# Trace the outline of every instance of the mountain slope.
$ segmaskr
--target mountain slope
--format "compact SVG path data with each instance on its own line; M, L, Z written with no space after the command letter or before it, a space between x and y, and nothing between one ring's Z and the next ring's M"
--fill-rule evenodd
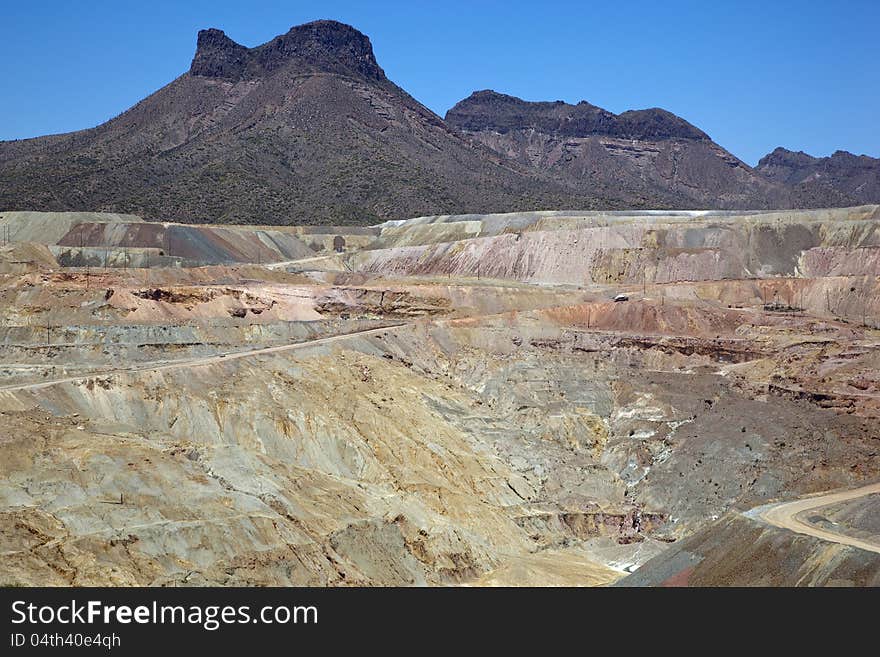
M558 207L609 206L609 201L574 193L548 178L533 173L463 137L387 79L374 57L369 39L351 27L329 20L299 26L257 48L245 48L215 29L201 31L190 70L116 118L91 130L0 144L0 209L113 211L137 213L147 218L245 223L364 223L423 214Z
M802 152L795 152L779 147L759 161L756 171L769 180L791 186L795 204L804 207L823 207L870 204L880 202L880 159L863 155L857 156L845 151L837 151L831 157L817 158Z
M880 201L880 160L840 152L822 159L778 149L753 169L713 142L708 135L678 116L658 108L614 114L588 103L528 102L491 91L478 91L452 108L442 120L389 80L375 59L369 39L353 28L330 20L298 26L258 47L242 47L216 28L200 31L190 70L114 119L90 130L0 143L0 210L76 211L134 213L146 218L187 222L288 224L364 224L422 215L559 209L678 208L748 209L845 206Z
M489 90L476 92L453 107L446 115L446 121L496 151L538 171L547 172L582 193L609 197L631 204L643 203L677 208L756 208L785 207L789 202L784 185L763 179L744 163L716 144L703 132L678 116L658 108L623 112L617 115L583 101L574 106L563 102L530 102Z

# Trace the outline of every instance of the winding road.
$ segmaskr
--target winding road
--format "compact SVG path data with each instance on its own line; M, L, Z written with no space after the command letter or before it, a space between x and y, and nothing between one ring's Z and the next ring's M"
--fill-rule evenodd
M253 349L178 360L147 363L129 367L89 372L77 375L29 383L0 386L0 392L10 392L41 389L60 384L81 381L97 377L138 372L149 372L202 366L259 355L276 353L322 345L357 337L364 337L388 332L407 325L405 322L381 327L334 335L296 343L278 345Z
M762 520L772 525L799 533L812 536L827 541L859 548L876 553L880 553L880 542L870 541L823 529L808 522L805 518L810 513L827 506L860 498L869 495L880 493L880 482L854 489L828 493L758 508L755 515Z

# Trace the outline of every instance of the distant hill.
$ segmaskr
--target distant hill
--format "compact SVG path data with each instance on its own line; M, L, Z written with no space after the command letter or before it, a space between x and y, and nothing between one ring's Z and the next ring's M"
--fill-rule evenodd
M369 39L353 28L330 20L300 25L256 48L245 48L217 29L201 30L190 70L116 118L90 130L0 144L0 209L105 211L134 213L153 219L247 223L365 223L424 214L557 207L603 207L611 201L578 194L546 176L540 176L467 139L388 80L375 59Z
M813 157L803 152L795 152L779 147L759 161L756 171L767 179L791 187L795 205L802 207L820 207L870 204L880 202L880 159L863 155L858 156L845 151L837 151L832 156L821 158Z
M548 173L581 193L611 198L629 205L687 208L762 208L785 207L790 200L785 186L763 178L750 167L712 141L708 135L680 117L660 108L627 111L617 115L584 101L574 105L561 102L530 102L489 90L476 92L453 107L446 115L446 121L497 152L537 171Z

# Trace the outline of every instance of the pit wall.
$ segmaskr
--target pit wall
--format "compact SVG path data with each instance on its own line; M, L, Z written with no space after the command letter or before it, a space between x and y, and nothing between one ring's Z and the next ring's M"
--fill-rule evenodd
M57 346L68 345L78 348L105 345L120 345L139 346L151 344L174 345L191 345L195 344L212 345L284 344L342 333L355 332L384 325L381 320L361 319L342 320L332 319L321 321L300 321L237 325L228 321L204 322L172 325L168 324L144 324L78 325L52 326L50 334L51 345ZM47 345L47 332L44 325L0 327L0 345L9 348L19 347L23 348L40 347Z
M153 248L128 248L122 249L114 247L72 247L49 245L49 250L55 256L59 266L64 267L123 268L179 267L196 266L179 257L165 255L161 249Z
M373 242L378 234L377 227L298 226L262 228L257 226L204 225L146 222L135 216L103 213L0 212L0 225L3 229L3 238L15 242L31 242L51 245L63 266L154 267L182 266L187 267L245 262L263 263L293 260L311 257L317 254L364 248ZM128 250L127 258L116 250Z
M92 247L155 249L166 255L182 259L189 266L238 262L270 262L308 257L315 253L291 232L275 230L247 230L217 226L192 226L152 223L103 223L85 222L75 226L57 242L59 246L77 247L81 246Z
M838 275L880 275L880 221L874 206L865 208L796 214L770 213L746 216L702 215L672 221L667 217L630 217L541 218L523 226L511 218L502 230L496 218L490 229L471 220L439 224L401 224L385 228L374 248L350 255L352 269L383 275L448 275L518 280L531 283L564 285L661 283L783 276L808 276L828 272ZM435 243L420 243L435 237L445 238L451 234L457 238Z
M142 219L134 215L107 213L75 212L45 212L12 211L8 212L0 212L0 225L7 233L11 242L33 242L45 244L57 244L73 227L86 222L99 222L113 224L122 222L127 223L142 223Z
M703 302L710 301L733 308L756 308L776 305L780 307L781 315L802 310L813 316L844 322L857 326L864 324L871 328L880 328L880 280L875 276L830 276L823 278L773 278L754 280L684 282L659 288L647 287L646 292L648 297L673 299L678 302L685 301Z
M673 547L644 564L637 572L619 581L618 586L880 586L880 555L770 526L736 513L728 513L716 523L677 543Z

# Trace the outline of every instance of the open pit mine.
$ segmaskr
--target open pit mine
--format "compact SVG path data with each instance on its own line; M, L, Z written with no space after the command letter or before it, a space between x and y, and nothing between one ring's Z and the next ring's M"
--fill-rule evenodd
M880 205L807 211L725 212L679 211L551 212L423 217L365 227L200 225L148 222L130 214L0 212L0 555L0 583L7 585L311 585L315 586L388 585L880 585Z

